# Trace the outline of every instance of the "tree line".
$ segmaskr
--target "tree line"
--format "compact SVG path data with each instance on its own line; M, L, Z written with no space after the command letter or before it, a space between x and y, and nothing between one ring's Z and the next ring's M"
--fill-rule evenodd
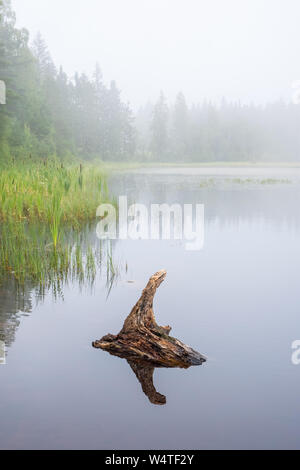
M133 115L127 104L121 101L120 92L113 80L108 87L103 82L100 67L96 66L93 77L89 78L84 74L76 74L71 80L61 67L57 70L46 45L39 33L30 47L29 45L29 35L26 29L16 29L16 16L12 9L10 0L2 0L0 7L0 79L5 81L7 89L7 104L0 107L0 150L2 159L12 154L16 157L27 155L42 157L53 155L63 156L76 155L89 158L96 157L119 160L126 159L135 153L135 130L133 124Z
M60 157L77 156L81 158L117 161L139 160L144 161L186 162L233 161L300 161L300 105L280 101L262 106L223 102L217 105L206 101L188 107L183 93L179 93L174 103L170 105L162 92L155 104L148 104L142 107L134 114L127 103L122 102L120 91L113 80L108 87L104 82L100 68L96 66L92 77L78 73L69 78L62 68L56 68L42 36L38 34L31 46L27 29L16 28L16 17L11 5L11 0L0 0L0 80L5 81L7 89L7 105L0 105L0 161L10 157L21 158L28 156L46 158L52 154Z
M162 92L155 105L149 104L141 108L137 114L136 121L138 132L138 145L143 151L144 157L150 160L189 162L230 161L248 161L252 162L265 161L300 161L300 105L281 101L260 106L226 102L225 98L218 106L206 101L188 107L183 93L179 93L173 105L168 105L165 97Z

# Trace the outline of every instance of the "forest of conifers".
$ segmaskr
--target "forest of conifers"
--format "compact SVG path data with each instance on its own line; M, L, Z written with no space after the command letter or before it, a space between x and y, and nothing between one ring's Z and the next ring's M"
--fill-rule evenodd
M8 157L19 158L35 157L46 158L52 156L63 158L79 157L86 160L121 161L201 162L218 161L300 161L300 105L280 101L264 105L248 105L226 101L216 104L204 100L199 82L199 104L187 105L183 92L179 92L174 104L169 104L162 91L155 104L147 103L134 113L129 104L122 101L121 94L114 80L108 86L103 81L100 67L96 65L93 76L77 73L69 78L62 67L57 68L40 33L31 43L28 30L16 28L16 19L9 0L0 0L0 79L7 84L7 104L0 106L0 160L5 161Z

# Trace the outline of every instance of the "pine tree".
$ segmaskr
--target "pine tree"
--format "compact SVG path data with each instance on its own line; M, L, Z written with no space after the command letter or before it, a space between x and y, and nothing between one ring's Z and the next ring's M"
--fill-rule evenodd
M165 159L167 155L168 147L168 108L164 94L162 91L159 98L154 108L151 125L151 150L155 158L161 159Z
M180 92L177 96L174 108L173 115L173 154L177 159L181 160L187 157L188 149L188 109L184 95Z

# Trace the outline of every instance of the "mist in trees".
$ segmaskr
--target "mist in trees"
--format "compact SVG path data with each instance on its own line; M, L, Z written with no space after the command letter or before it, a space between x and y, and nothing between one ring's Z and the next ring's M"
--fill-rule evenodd
M46 45L40 33L35 39L31 48L29 44L29 34L25 29L19 30L15 27L16 19L11 7L11 0L3 0L0 5L0 79L5 81L7 88L7 106L0 106L0 147L2 159L10 153L17 157L30 154L42 157L55 154L62 157L70 154L88 158L95 157L118 160L126 159L135 153L135 132L133 126L133 116L127 104L122 102L118 88L113 80L108 87L103 82L100 67L96 66L94 75L91 79L84 74L77 74L70 79L61 68L57 70Z
M280 101L263 106L247 105L227 102L225 99L218 105L205 101L191 106L187 106L184 95L180 91L174 103L168 106L162 93L154 106L149 104L138 111L136 120L137 132L141 137L140 148L149 152L144 154L150 159L171 162L248 161L252 162L267 161L300 161L300 105Z
M149 103L143 106L134 114L127 103L123 103L120 91L113 80L108 86L103 79L100 66L96 64L94 73L91 77L78 73L69 78L61 66L58 70L40 33L29 46L29 32L16 28L16 19L9 0L1 0L0 5L0 79L5 81L7 88L7 104L0 107L0 159L4 160L9 156L25 158L31 155L42 159L54 154L60 157L77 156L81 158L121 161L205 162L214 161L300 161L300 105L280 101L262 106L231 103L224 100L217 104L205 101L188 106L183 91L179 93L174 103L169 103L162 91L155 104ZM201 96L201 85L199 85L199 96Z

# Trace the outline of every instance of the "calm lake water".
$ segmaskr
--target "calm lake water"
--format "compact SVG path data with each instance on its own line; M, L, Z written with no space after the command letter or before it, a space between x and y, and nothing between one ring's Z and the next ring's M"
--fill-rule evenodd
M191 252L185 250L184 241L114 241L114 261L119 271L109 295L104 272L98 273L93 287L70 282L56 300L50 291L43 299L36 299L30 286L18 295L10 281L0 286L0 330L7 343L6 365L0 365L1 398L0 403L0 449L221 449L300 448L300 366L292 365L292 342L300 338L300 295L299 280L300 258L300 169L277 170L273 169L233 169L222 172L218 169L176 169L138 170L113 176L111 184L116 195L128 195L131 201L143 203L201 203L205 205L205 241L203 250ZM158 324L173 326L172 334L208 357L207 364L186 370L174 369L156 369L153 376L156 389L168 398L165 406L156 406L150 403L127 362L92 347L91 342L108 333L117 333L151 275L164 267L169 274L157 293L154 308ZM97 243L94 230L89 237ZM273 178L284 180L274 184Z

